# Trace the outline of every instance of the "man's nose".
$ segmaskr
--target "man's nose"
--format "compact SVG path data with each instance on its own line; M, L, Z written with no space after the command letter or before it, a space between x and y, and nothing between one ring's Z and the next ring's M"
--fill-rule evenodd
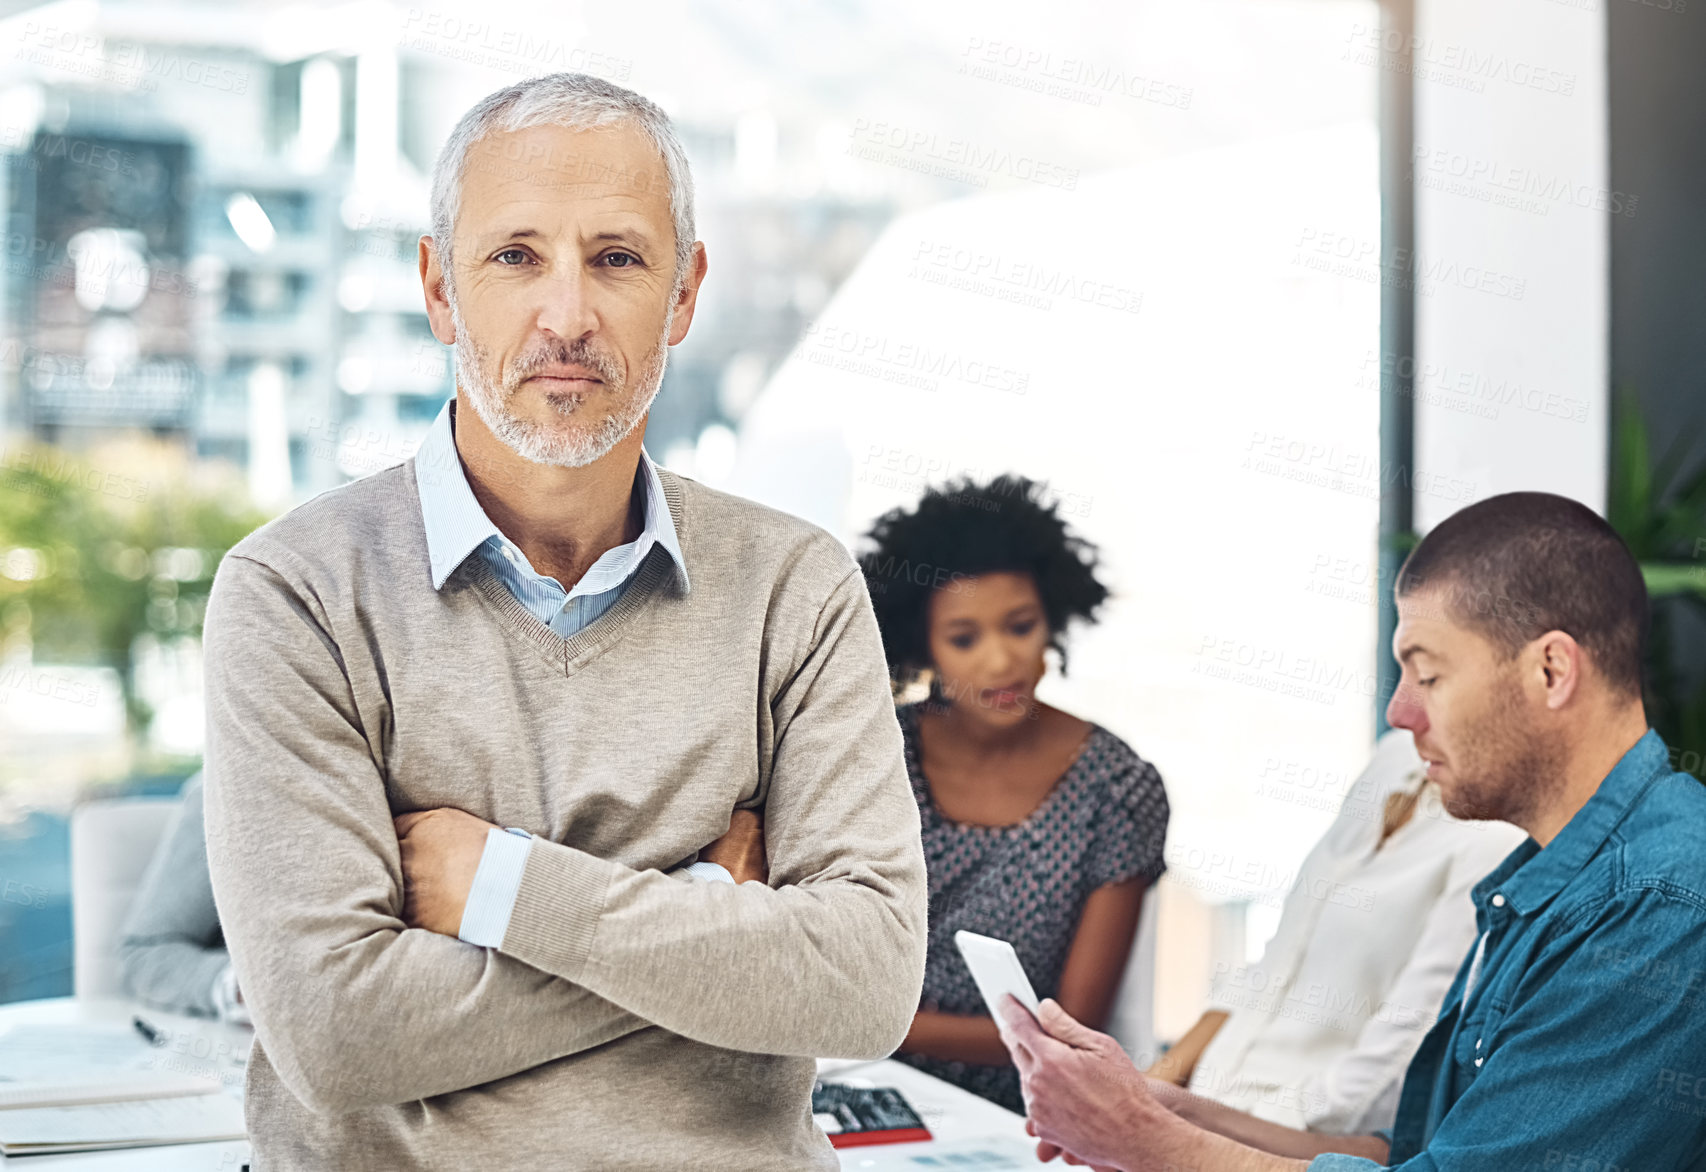
M1390 726L1411 731L1413 735L1419 735L1426 731L1428 726L1424 710L1413 685L1408 685L1401 682L1395 690L1387 705L1386 718Z
M575 265L551 274L540 285L543 298L537 318L537 325L543 330L567 341L584 337L595 331L598 322L591 284L582 266Z

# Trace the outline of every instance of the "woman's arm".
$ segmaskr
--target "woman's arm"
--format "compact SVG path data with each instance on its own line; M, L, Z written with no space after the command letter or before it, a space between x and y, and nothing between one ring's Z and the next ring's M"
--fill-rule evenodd
M1001 1041L993 1019L986 1015L965 1015L919 1010L897 1052L926 1055L938 1059L990 1065L1006 1065L1011 1062L1005 1046Z
M1086 900L1063 970L1056 1001L1079 1021L1101 1030L1110 1015L1130 954L1148 883L1142 876L1111 884L1093 890Z
M123 982L129 994L164 1010L209 1016L219 1013L214 989L230 959L220 940L219 923L212 893L206 854L201 779L199 773L183 787L180 809L175 812L144 875L123 928L118 950Z
M1146 1087L1152 1097L1173 1113L1196 1127L1270 1154L1294 1158L1307 1158L1330 1153L1354 1155L1384 1163L1390 1147L1380 1136L1323 1134L1271 1122L1162 1081L1147 1081Z
M1146 1072L1149 1076L1183 1087L1188 1085L1196 1064L1204 1051L1228 1019L1229 1014L1223 1010L1207 1010L1180 1041L1154 1062Z
M1098 888L1087 897L1062 973L1058 1001L1075 1017L1098 1029L1105 1023L1125 969L1148 881L1140 877ZM898 1052L923 1054L940 1059L992 1065L1007 1065L1011 1061L992 1018L985 1014L963 1015L919 1010Z

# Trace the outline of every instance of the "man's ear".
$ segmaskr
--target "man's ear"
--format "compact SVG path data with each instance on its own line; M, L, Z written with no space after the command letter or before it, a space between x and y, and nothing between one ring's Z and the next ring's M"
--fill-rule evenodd
M1567 707L1580 687L1586 664L1582 649L1572 635L1560 630L1552 630L1545 633L1530 645L1536 653L1538 670L1545 690L1547 707L1556 710Z
M696 311L697 295L708 271L708 257L703 243L696 241L692 248L692 259L681 288L675 299L670 336L667 343L672 346L680 343L686 336Z
M418 240L418 264L429 321L434 338L446 345L453 345L456 341L453 317L444 284L447 276L442 267L440 256L433 237L424 234Z

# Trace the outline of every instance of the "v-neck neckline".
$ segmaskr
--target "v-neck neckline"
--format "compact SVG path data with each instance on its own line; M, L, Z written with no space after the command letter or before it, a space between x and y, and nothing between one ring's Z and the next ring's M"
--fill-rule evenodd
M555 669L567 676L611 643L630 626L633 619L654 599L664 581L673 576L674 566L669 552L656 542L616 602L606 612L569 637L561 636L522 604L483 558L472 552L451 575L466 575L482 598L493 605L507 625ZM667 504L679 538L684 531L680 483L674 474L660 467L658 471Z

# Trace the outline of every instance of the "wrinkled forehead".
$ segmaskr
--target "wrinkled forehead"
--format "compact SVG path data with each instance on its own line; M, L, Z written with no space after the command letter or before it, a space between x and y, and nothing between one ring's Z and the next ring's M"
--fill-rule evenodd
M490 133L470 146L464 165L459 212L461 217L477 221L515 205L607 208L625 210L665 224L671 219L669 178L661 151L636 123L621 122L590 128L543 125Z

